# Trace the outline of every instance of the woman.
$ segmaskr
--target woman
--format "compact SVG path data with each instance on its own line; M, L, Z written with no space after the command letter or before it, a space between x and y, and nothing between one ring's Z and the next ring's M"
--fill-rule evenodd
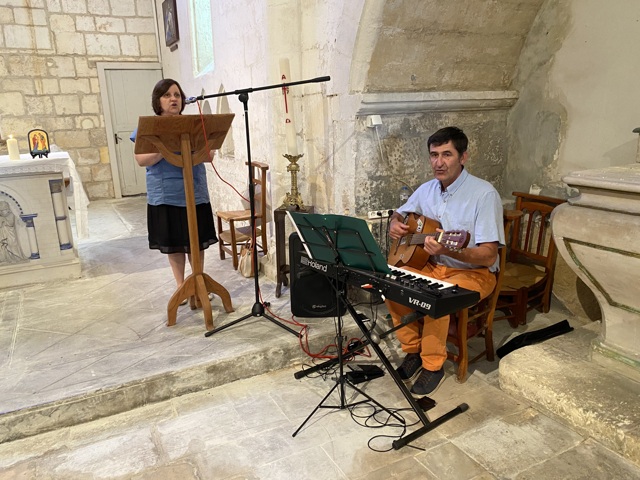
M167 255L172 272L178 288L184 283L186 258L187 254L191 263L184 184L182 169L167 162L159 152L148 154L136 154L135 159L140 166L146 167L147 198L148 199L147 214L149 248L159 250ZM205 164L201 163L193 167L194 188L201 262L204 266L204 250L213 244L218 243L208 191ZM156 115L167 116L180 115L185 107L185 94L177 81L170 79L163 79L156 84L152 93L152 106ZM137 130L130 137L135 142Z

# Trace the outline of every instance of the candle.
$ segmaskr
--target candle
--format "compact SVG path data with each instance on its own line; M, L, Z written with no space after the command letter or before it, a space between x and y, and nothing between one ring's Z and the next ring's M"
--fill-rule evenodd
M290 93L288 87L284 87L283 90L285 117L285 127L287 147L287 153L293 156L298 155L297 141L295 124L293 115L293 111ZM287 58L280 58L279 62L281 83L290 83L291 79L289 61Z
M13 138L13 134L12 136L11 134L7 140L7 146L10 160L20 160L20 155L18 147L18 143L17 139Z
M288 117L285 122L286 124L286 130L287 150L288 154L294 156L298 155L297 148L297 140L296 136L295 127L292 122Z
M289 61L288 58L280 58L279 62L281 78L281 83L287 83L291 82L290 69Z

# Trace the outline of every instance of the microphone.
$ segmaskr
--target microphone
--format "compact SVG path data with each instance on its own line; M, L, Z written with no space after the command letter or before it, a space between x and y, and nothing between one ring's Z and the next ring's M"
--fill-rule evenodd
M190 96L192 97L187 97L185 100L185 105L195 103L197 100L198 102L198 97Z

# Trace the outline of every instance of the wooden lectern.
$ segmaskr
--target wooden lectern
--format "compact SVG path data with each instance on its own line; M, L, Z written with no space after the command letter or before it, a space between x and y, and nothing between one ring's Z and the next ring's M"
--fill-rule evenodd
M231 125L234 114L207 115L152 116L139 118L135 147L135 154L155 153L160 152L167 161L173 165L182 168L183 172L191 255L192 272L170 298L167 309L168 315L168 326L175 325L178 307L184 299L189 298L191 309L202 306L207 330L213 330L212 310L207 293L211 292L219 296L227 313L233 311L230 295L226 289L202 271L198 233L193 181L193 166L209 160L209 150L220 148ZM207 133L206 141L203 132Z

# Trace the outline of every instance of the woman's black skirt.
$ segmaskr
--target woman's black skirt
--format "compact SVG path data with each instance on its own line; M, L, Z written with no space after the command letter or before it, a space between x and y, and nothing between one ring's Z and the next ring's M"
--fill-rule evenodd
M166 254L177 253L190 253L188 224L186 207L180 207L168 205L160 205L156 206L148 205L147 212L148 236L150 249L157 249ZM200 250L204 250L218 242L211 205L211 203L197 204L196 209Z

